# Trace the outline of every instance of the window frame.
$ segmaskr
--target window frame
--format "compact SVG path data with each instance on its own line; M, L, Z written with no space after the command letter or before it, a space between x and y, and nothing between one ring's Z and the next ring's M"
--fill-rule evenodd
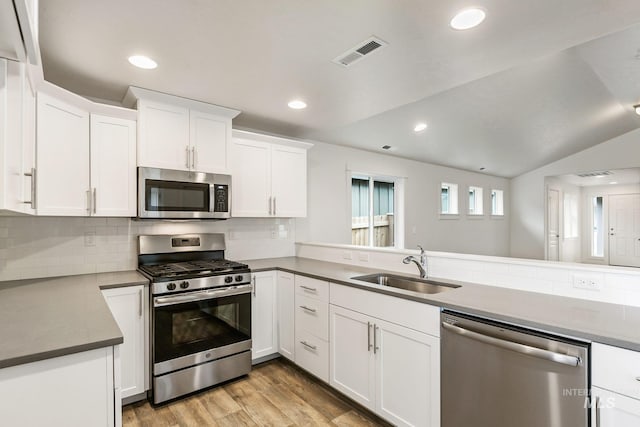
M485 216L484 209L484 188L480 186L473 185L469 185L467 188L466 198L467 202L467 206L466 215L472 218L481 218ZM474 193L474 209L477 209L479 206L480 213L471 212L471 206L470 195L473 189Z
M438 188L438 212L440 216L440 219L458 219L460 216L460 211L459 190L459 185L450 181L441 181ZM451 201L455 201L455 212L443 212L442 193L444 186L449 186L449 189L455 189L455 192L451 190L449 197L449 204L451 207Z
M492 218L500 219L505 217L506 216L505 209L505 190L501 189L493 188L491 188L490 195L490 200L491 210L490 214ZM502 214L494 213L493 206L493 193L495 192L499 192L502 194L501 197L501 208Z

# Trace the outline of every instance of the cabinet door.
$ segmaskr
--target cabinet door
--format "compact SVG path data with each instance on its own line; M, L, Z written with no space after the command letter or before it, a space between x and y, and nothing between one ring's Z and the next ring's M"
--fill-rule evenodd
M37 99L37 210L38 215L89 216L89 116L88 112L39 92Z
M429 426L436 427L440 425L440 373L440 351L438 338L398 325L375 319L376 365L376 412L397 426Z
M596 427L635 427L640 426L640 400L634 399L596 387L592 387L592 399L591 403L592 413L592 425Z
M278 348L281 355L293 361L295 352L295 305L294 274L283 272L277 272L277 294Z
M36 166L35 162L36 148L36 97L29 80L26 75L26 67L25 69L25 75L22 82L22 108L22 181L22 201L32 201L32 203L22 203L22 212L29 214L36 214L35 210L36 202L33 200L36 182L33 173Z
M121 392L122 398L128 397L145 392L144 374L145 368L144 345L145 332L144 307L145 290L144 286L133 286L129 287L117 288L103 290L103 294L112 313L124 337L124 342L120 347L121 375Z
M372 318L331 304L330 309L330 382L332 386L368 409L375 410L375 367L372 336L373 322Z
M94 193L92 211L92 215L115 217L119 216L132 217L136 215L136 125L135 121L112 118L98 115L91 115L91 140L90 144L91 158L91 186Z
M276 299L276 272L272 271L270 272L261 272L253 274L252 321L252 360L278 353L277 338Z
M273 145L271 155L271 192L274 199L274 215L278 217L305 217L307 205L307 154L306 150L292 147Z
M142 100L138 100L138 128L139 132L138 149L138 166L142 166L180 170L189 170L191 165L190 161L189 128L189 112L187 108Z
M190 110L190 127L191 161L191 169L199 172L218 173L228 173L228 143L230 136L231 120L195 110Z
M21 63L0 59L0 208L18 212L23 209L23 200L29 200L23 198L22 187L23 183L22 174L22 93L21 89L23 73Z
M267 143L236 138L233 143L232 200L232 217L264 217L271 216L271 171L270 162L271 146Z

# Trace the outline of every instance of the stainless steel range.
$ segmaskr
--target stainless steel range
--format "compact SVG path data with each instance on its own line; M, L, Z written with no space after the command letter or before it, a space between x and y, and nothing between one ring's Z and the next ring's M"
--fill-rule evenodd
M158 404L207 387L247 374L251 369L251 272L247 265L224 259L225 242L223 234L176 235L139 236L138 269L151 280L152 307L151 320L153 396L153 403Z

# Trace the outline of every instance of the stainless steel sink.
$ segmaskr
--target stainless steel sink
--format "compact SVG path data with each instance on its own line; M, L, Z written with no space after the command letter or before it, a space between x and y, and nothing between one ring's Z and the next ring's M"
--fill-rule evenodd
M375 284L428 294L434 294L454 289L460 287L460 285L449 284L426 279L421 279L396 275L383 273L377 273L368 275L352 277L351 279L364 281Z

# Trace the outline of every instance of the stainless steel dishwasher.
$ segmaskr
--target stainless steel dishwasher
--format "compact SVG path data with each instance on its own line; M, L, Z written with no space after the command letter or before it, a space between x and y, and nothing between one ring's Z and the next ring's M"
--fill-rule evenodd
M590 423L587 403L589 386L589 344L577 341L549 335L489 320L474 317L459 313L444 311L441 316L441 393L442 427L585 427Z

